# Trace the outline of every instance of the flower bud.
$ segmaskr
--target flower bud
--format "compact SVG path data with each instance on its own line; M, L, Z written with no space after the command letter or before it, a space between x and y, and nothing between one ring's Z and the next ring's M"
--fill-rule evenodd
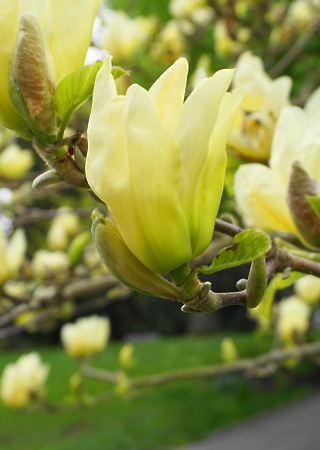
M224 362L231 362L235 361L238 357L238 353L235 345L233 340L230 338L224 338L221 343L221 356Z
M320 300L320 278L316 277L312 275L307 275L297 280L294 286L295 293L302 299L307 303L311 305L315 303Z
M110 334L110 323L108 318L94 315L92 316L78 319L75 323L69 323L62 326L61 333L61 339L67 353L73 357L81 357L101 352L106 347Z
M105 218L96 211L93 216L92 234L98 251L102 260L112 275L122 282L126 285L138 291L149 294L174 300L178 298L180 294L177 288L159 275L152 272L148 269L134 256L126 245L116 225L109 219Z
M292 165L292 169L288 187L287 200L292 217L298 229L306 243L311 246L320 247L320 219L308 201L306 196L315 196L320 190L320 182L309 176L309 175L304 169L298 161L294 161Z
M3 149L0 155L0 176L8 178L20 178L24 176L30 169L34 163L33 154L31 150L27 149L21 149L18 145L12 144Z
M297 296L292 296L280 301L278 306L277 313L277 320L276 329L278 333L284 342L290 342L294 340L295 333L301 335L305 334L309 327L310 310L310 306Z
M249 308L253 308L257 307L260 303L262 299L266 289L267 283L267 272L266 268L265 257L261 256L252 262L250 270L247 284L246 289L246 306Z
M54 85L47 66L44 42L42 32L36 17L30 14L25 14L21 17L19 33L12 60L12 72L17 92L14 94L21 95L22 99L25 104L31 120L36 128L42 133L46 135L54 135L56 131L56 122L53 98L54 90ZM16 101L16 105L25 118L29 121L23 106Z
M119 361L121 365L124 369L129 369L133 366L135 361L134 360L133 356L134 348L132 344L128 343L127 343L120 349L119 356Z

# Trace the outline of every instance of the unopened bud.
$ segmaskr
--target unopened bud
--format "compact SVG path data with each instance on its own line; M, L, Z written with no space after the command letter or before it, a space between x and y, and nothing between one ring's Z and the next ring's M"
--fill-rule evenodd
M132 344L130 343L126 343L121 349L119 353L119 361L121 365L124 369L129 369L133 366L135 362L133 356L134 348Z
M290 212L299 231L303 239L309 245L316 247L320 247L320 219L305 196L315 196L320 190L320 183L309 175L297 160L293 162L287 196L287 200Z
M109 271L113 275L120 281L129 287L140 292L174 300L178 299L180 295L179 289L159 275L151 271L147 268L134 256L126 245L120 233L116 224L95 210L93 217L92 234L98 251L102 260Z
M12 62L12 73L19 92L30 116L28 121L32 121L35 128L45 135L54 135L56 131L56 123L54 105L53 100L54 86L49 73L46 60L45 50L42 32L36 17L30 14L25 14L21 18L17 42L13 55ZM26 112L22 105L17 104L17 106L24 116Z
M262 299L266 289L267 283L267 273L265 259L263 255L252 262L249 274L246 290L246 306L249 308L253 308L257 307L260 303Z

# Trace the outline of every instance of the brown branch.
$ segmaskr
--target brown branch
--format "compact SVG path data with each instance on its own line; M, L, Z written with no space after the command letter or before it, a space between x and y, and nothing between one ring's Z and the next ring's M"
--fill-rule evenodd
M226 363L209 366L188 369L184 369L167 373L148 376L129 380L129 385L131 389L138 388L159 386L167 383L172 382L195 378L207 378L232 373L242 372L253 377L258 369L261 374L261 368L268 365L273 364L277 368L289 358L305 359L314 357L320 355L320 342L314 342L301 345L293 348L285 349L278 349L256 357L238 360L231 363ZM83 373L86 376L108 382L115 383L117 379L115 374L99 369L90 368L86 367Z

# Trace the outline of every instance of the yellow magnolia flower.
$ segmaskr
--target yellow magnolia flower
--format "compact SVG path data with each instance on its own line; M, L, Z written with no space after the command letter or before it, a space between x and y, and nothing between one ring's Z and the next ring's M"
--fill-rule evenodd
M20 20L22 16L29 14L36 17L41 26L48 69L54 82L58 84L66 75L82 66L90 40L93 22L102 0L49 0L37 1L15 0L0 0L0 27L1 31L0 52L1 67L0 74L0 122L6 127L23 133L28 127L26 123L10 99L8 84L8 75L12 54L16 43Z
M33 152L29 149L22 149L19 145L15 144L10 144L4 149L0 153L0 176L8 178L19 178L24 176L31 168L34 163Z
M0 285L10 279L16 276L19 269L23 261L26 251L27 243L24 231L21 229L16 230L8 241L5 237L4 233L0 225L0 253L1 257L0 272Z
M8 406L15 408L20 408L26 405L30 399L32 395L41 395L49 372L49 365L42 363L39 353L32 352L21 356L16 363L8 364L4 370L1 379L0 395L4 403Z
M276 329L283 341L291 341L294 337L294 333L297 333L301 335L305 334L309 327L309 322L311 311L310 306L297 296L292 296L280 301L277 310L277 318Z
M33 257L32 264L32 268L33 276L37 278L43 279L57 276L61 275L65 275L68 271L70 265L68 257L66 253L62 251L52 251L41 249L35 252Z
M55 251L61 250L65 250L68 246L72 237L76 235L79 231L80 224L78 216L70 210L66 208L60 208L57 215L52 222L51 226L48 232L47 239L48 246L50 250Z
M277 124L273 141L269 167L261 164L244 164L238 170L235 177L235 196L237 207L247 226L272 231L283 231L293 233L300 237L289 211L286 198L289 179L293 161L298 160L311 177L320 181L320 88L310 98L304 109L292 106L285 107L282 111Z
M61 339L66 351L70 356L79 357L96 353L103 351L107 344L110 334L110 323L108 318L94 315L92 316L78 319L75 323L69 323L62 326L61 333Z
M291 88L292 82L290 78L285 76L272 80L264 70L262 60L258 57L254 56L249 52L245 52L240 57L236 66L236 70L233 82L233 87L243 89L244 93L244 100L242 104L229 139L228 145L236 151L240 155L256 161L268 161L270 154L272 140L276 123L283 107L289 105L289 95Z
M216 21L213 30L214 46L214 50L217 55L222 58L227 58L233 55L237 55L241 53L244 48L242 43L230 36L230 34L225 20L220 19Z
M89 149L87 159L86 173L91 189L109 206L124 241L134 256L146 267L156 273L164 273L179 267L204 251L210 243L224 183L226 160L225 145L242 96L239 91L232 94L226 93L233 75L233 70L223 70L202 81L183 104L188 67L187 61L181 58L166 71L148 91L137 85L130 86L125 96L117 96L114 80L111 74L111 58L107 58L96 79L92 111L88 128Z
M311 305L314 304L320 300L320 278L316 277L312 275L307 275L297 280L294 286L295 293L302 299L307 303Z
M129 59L133 57L138 50L143 50L150 39L155 26L153 18L139 17L132 19L123 11L114 11L108 20L101 39L102 47L108 51L108 53L112 55L117 62L122 61L126 62Z
M186 41L181 29L181 23L176 20L170 20L161 31L158 35L152 49L152 53L155 58L159 60L164 64L172 64L178 58L186 51Z

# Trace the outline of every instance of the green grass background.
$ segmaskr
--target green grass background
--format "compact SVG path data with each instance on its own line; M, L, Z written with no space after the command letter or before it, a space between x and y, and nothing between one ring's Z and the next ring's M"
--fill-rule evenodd
M0 404L0 449L13 450L61 450L124 449L136 450L170 449L205 438L210 432L228 426L255 414L300 397L308 393L311 389L306 385L293 383L292 376L288 377L285 373L280 373L274 378L266 380L245 380L239 375L230 375L212 379L197 379L175 382L152 389L148 388L123 398L118 398L88 408L83 407L72 412L14 411ZM221 362L220 346L223 336L194 337L176 337L136 343L135 348L136 365L131 374L135 376L162 373L176 369L201 366ZM77 363L66 355L61 348L39 348L42 358L52 366L47 387L47 394L54 403L70 403L70 393L68 386L69 377L79 369ZM251 357L269 350L271 343L271 338L241 334L233 335L241 357ZM105 352L95 360L93 366L113 370L119 369L117 359L121 343L111 343ZM85 381L85 388L88 395L103 391L108 387L104 382L90 379ZM15 361L21 352L9 352L0 354L0 370L9 362Z

